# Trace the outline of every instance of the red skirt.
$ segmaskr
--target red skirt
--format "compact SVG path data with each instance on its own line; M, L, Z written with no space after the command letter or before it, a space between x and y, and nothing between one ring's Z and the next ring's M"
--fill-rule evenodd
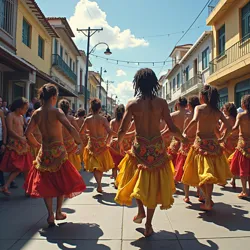
M175 168L176 168L177 158L177 153L175 153L170 150L168 150L168 153L171 157L172 162Z
M112 157L115 167L118 167L120 163L124 157L120 155L115 153L114 151L110 149L110 153Z
M184 169L183 169L187 156L184 155L179 152L176 158L176 162L175 169L176 170L174 179L176 180L174 181L181 182L182 177L184 172Z
M12 150L6 149L2 160L0 166L0 171L7 172L16 172L14 171L26 172L30 170L32 166L33 162L33 158L31 153L29 152L25 153L27 154L21 155L17 154L16 152Z
M86 188L86 186L80 174L68 160L66 160L61 167L57 172L53 172L45 171L47 172L42 172L38 170L34 167L32 167L25 182L24 187L26 191L31 197L36 198L48 198L61 196L63 195L68 198L72 198L82 193Z
M238 150L236 150L231 161L230 166L231 171L234 176L246 177L250 176L250 158L249 158L245 156Z

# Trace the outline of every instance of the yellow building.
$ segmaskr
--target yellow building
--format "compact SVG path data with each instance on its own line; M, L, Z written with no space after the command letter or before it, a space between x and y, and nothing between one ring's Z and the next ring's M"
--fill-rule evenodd
M220 91L221 101L221 105L228 101L235 102L236 106L239 107L241 98L244 94L250 94L250 27L249 23L250 17L250 0L218 0L216 1L212 1L209 7L210 9L210 13L207 19L207 25L212 26L213 36L213 59L210 63L210 75L207 80L207 83L217 87Z
M97 88L99 88L100 82L100 74L96 72L92 71L89 71L89 84L90 98L94 98L95 97L99 98L100 97L96 95L100 92L98 90L97 92Z

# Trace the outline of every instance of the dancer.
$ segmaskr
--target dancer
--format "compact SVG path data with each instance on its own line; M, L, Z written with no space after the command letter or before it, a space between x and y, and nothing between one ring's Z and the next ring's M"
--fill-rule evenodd
M110 146L110 152L115 166L112 170L112 178L114 178L116 180L118 168L119 165L124 156L120 154L120 150L118 142L117 134L111 138L113 139L112 140ZM111 130L115 132L116 133L118 133L118 131L120 127L124 113L125 113L125 108L122 104L118 106L115 111L115 119L111 120L110 124ZM125 151L129 150L131 147L131 139L134 135L134 131L131 131L125 135L123 142L123 146Z
M43 104L41 108L35 111L25 133L30 143L35 144L39 144L32 134L36 128L37 125L42 135L42 143L41 148L34 164L30 171L27 179L25 183L25 189L28 194L35 198L44 198L45 204L48 211L48 216L47 221L50 226L53 226L55 220L63 220L67 218L66 214L62 212L62 204L65 197L71 198L82 193L86 187L81 176L67 158L67 153L63 142L62 125L66 128L77 144L81 145L81 140L77 131L71 124L63 112L59 109L55 108L57 102L58 90L55 85L48 83L39 89L39 97ZM54 218L52 198L57 197L56 217Z
M183 131L184 122L187 117L187 113L188 113L186 109L187 107L187 99L184 97L180 97L176 105L178 110L170 114L174 123L178 128L182 133ZM168 154L171 155L172 159L173 165L176 166L176 162L177 154L179 150L181 143L179 139L174 137L173 137L169 147L168 150Z
M245 95L242 99L242 103L241 103L243 111L244 112L238 114L236 120L236 122L232 130L236 132L238 128L239 130L239 138L237 147L235 152L232 158L231 165L231 171L234 176L240 176L242 184L242 192L237 196L240 198L244 198L248 197L247 188L247 181L250 175L250 128L249 130L250 124L250 95Z
M229 162L231 161L231 157L230 157L235 151L236 146L237 148L237 144L239 136L239 130L237 129L233 131L224 143L222 143L223 150L226 157L228 158ZM222 107L225 116L229 123L231 127L233 127L236 121L237 113L237 109L234 103L227 103ZM220 135L223 135L225 131L225 126L226 125L222 124L220 130ZM236 189L235 177L233 177L230 183L234 189L235 187Z
M27 174L31 167L33 158L30 152L30 148L28 144L24 135L24 122L23 115L27 112L28 108L28 101L24 98L19 98L12 103L11 108L11 113L7 115L6 121L7 125L8 133L8 141L4 155L2 161L0 165L0 170L4 172L10 172L9 178L5 184L0 190L4 194L8 196L11 194L8 189L8 188L11 183L20 173L24 173L25 180L27 175Z
M80 171L82 167L81 164L81 157L80 159L81 148L79 152L79 150L76 143L75 143L74 139L67 129L68 128L63 127L62 132L63 130L63 139L66 150L68 154L68 159L71 163L77 170L78 171ZM69 115L70 106L69 102L65 99L63 99L59 101L58 106L64 113L71 124L78 132L79 130L79 128L75 119L72 115Z
M99 99L95 98L91 100L90 105L93 114L86 118L80 130L80 134L84 134L84 131L89 130L89 139L88 144L84 151L84 164L86 171L93 172L97 183L97 192L101 193L103 192L101 183L103 172L106 172L115 167L107 145L110 143L110 140L114 133L112 131L109 126L107 119L99 114L101 107L101 103Z
M152 220L157 204L161 204L161 209L169 209L173 204L174 200L172 196L175 190L172 167L172 162L168 159L160 131L160 120L163 119L167 124L170 130L180 140L184 139L179 130L173 123L170 115L167 102L163 99L157 97L157 92L159 88L159 84L156 75L151 69L146 68L138 71L134 78L135 99L129 102L127 105L125 113L118 135L118 142L123 153L123 139L129 127L132 115L134 119L136 130L136 137L132 149L128 152L120 164L121 169L118 175L118 191L115 200L118 204L131 206L132 202L132 198L136 198L138 209L138 213L133 220L136 223L140 223L146 217L144 207L147 206L147 216L144 235L149 236L153 233Z
M176 170L175 177L174 177L176 182L181 182L184 170L183 169L188 153L190 149L194 142L196 134L197 126L195 126L189 130L187 134L188 142L187 144L181 143L181 145L177 155L176 164ZM188 110L191 112L187 114L187 117L184 123L184 128L190 123L193 118L194 114L194 110L196 106L200 105L200 102L198 96L194 96L189 98L188 103ZM189 186L185 184L184 185L184 189L185 195L184 202L188 203L190 202L189 195ZM198 188L197 195L199 197L199 201L203 201L203 199Z
M6 125L4 112L0 109L0 165L6 148L7 136L7 130ZM3 186L5 183L4 176L2 171L0 171L0 186ZM0 98L1 100L1 96Z
M200 205L202 210L209 211L212 209L213 203L212 198L213 184L226 184L228 178L232 177L227 160L219 143L224 142L231 131L230 125L225 117L218 107L219 101L219 95L217 89L209 85L205 85L200 93L200 99L201 105L197 106L195 109L194 115L192 120L184 130L184 136L188 133L193 126L197 124L196 140L190 150L184 165L184 173L182 179L182 183L187 184L185 185L200 187L205 197L205 204ZM221 120L225 125L225 132L220 140L218 140L215 133L216 127L219 120Z

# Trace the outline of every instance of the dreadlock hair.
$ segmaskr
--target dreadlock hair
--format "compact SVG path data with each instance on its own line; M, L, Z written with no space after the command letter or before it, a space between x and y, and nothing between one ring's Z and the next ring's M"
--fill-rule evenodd
M216 88L211 86L212 85L204 85L200 93L204 98L205 103L210 105L212 109L217 110L219 110L219 104L220 96L217 89Z
M237 117L237 109L234 103L231 103L229 102L223 105L223 110L226 110L229 114L229 116L231 116L235 118Z
M62 108L62 110L66 116L68 114L70 107L69 101L65 99L63 99L59 101L58 105L61 110Z
M250 115L250 95L246 95L242 97L242 103L248 114Z
M156 96L160 86L157 78L153 70L152 70L148 68L146 68L138 70L134 77L133 84L133 86L135 90L134 96L137 97L143 97L144 100L146 97L150 97L152 99Z
M18 108L22 109L25 105L28 105L28 100L26 98L22 97L19 98L15 100L14 101L11 106L10 108L11 112L13 112L17 110Z
M115 117L117 121L121 121L125 112L125 106L123 104L119 104L121 105L118 105L115 111Z
M101 109L101 101L97 98L93 98L90 102L91 109L94 115L95 114Z
M58 89L54 84L48 83L46 84L44 84L38 91L38 96L41 101L45 101L45 102L49 100L52 96L54 96L58 95Z
M200 101L198 96L191 96L190 98L189 96L188 102L189 104L192 108L194 110L196 106L200 105Z

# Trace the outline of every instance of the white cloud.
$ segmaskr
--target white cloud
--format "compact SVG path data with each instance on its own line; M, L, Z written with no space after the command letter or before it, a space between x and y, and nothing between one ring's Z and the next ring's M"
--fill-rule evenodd
M74 15L70 17L69 22L74 33L76 37L76 43L82 39L86 39L83 33L76 32L77 28L85 28L89 27L94 28L103 28L103 31L95 34L91 37L91 44L95 45L99 42L104 42L108 43L111 48L116 49L123 49L131 47L147 46L150 44L146 40L137 38L132 34L130 29L122 30L117 26L111 26L107 21L106 17L106 13L100 9L99 5L95 1L83 0L79 0L75 8ZM99 50L102 46L97 46Z
M118 69L116 72L116 76L119 77L128 75L126 73L126 72L121 69Z
M167 71L161 71L159 75L161 77L163 75L167 74L169 72Z
M118 99L120 102L120 104L124 104L126 107L127 102L134 97L134 94L133 83L129 81L123 81L125 82L118 83L116 86L112 84L109 85L109 96L111 96L111 94L117 95Z

